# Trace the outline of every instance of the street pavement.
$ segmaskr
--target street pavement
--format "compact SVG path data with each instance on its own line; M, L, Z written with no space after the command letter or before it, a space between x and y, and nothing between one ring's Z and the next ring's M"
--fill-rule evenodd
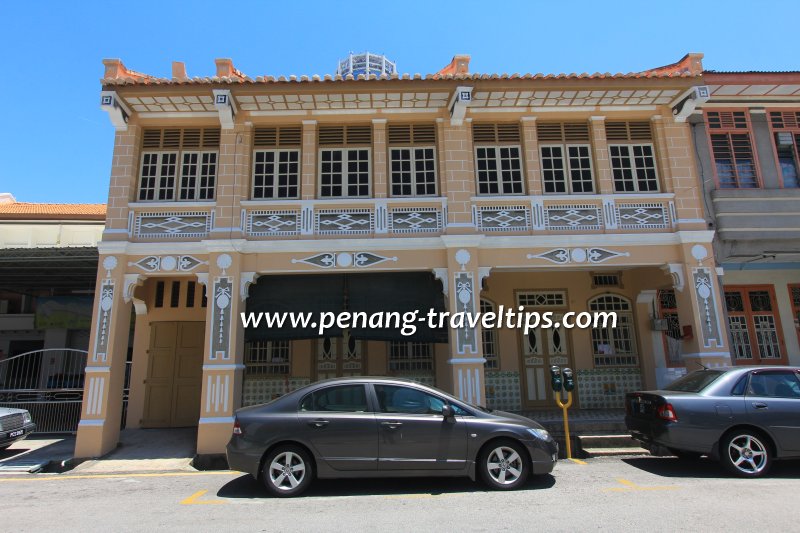
M730 478L712 461L683 462L673 458L638 457L592 458L581 463L561 460L552 475L533 479L524 489L512 492L491 492L466 479L318 480L305 495L292 499L272 499L251 476L231 471L109 474L81 474L74 471L61 474L0 474L0 531L222 531L362 531L367 530L406 531L614 531L638 529L652 531L797 531L796 499L800 486L800 462L776 463L769 478L753 480Z

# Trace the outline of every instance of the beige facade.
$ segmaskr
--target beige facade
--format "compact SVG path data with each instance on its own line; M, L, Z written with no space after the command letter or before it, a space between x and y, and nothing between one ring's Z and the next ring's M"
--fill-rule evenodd
M441 387L468 401L515 411L552 406L544 374L551 363L577 370L577 402L583 408L620 407L625 391L657 384L700 362L708 366L730 361L710 232L703 217L689 127L672 112L701 81L700 55L691 54L672 66L627 75L481 75L468 73L468 58L459 55L443 72L424 77L252 79L235 70L229 60L218 60L216 78L188 78L178 63L173 79L159 79L129 71L118 60L107 60L102 103L117 128L106 227L103 237L85 397L75 456L98 456L115 447L120 423L123 372L132 312L135 320L127 427L198 424L198 454L221 453L229 437L236 407L260 402L324 376L353 374L402 375ZM239 318L254 288L279 275L314 275L314 280L382 273L388 280L402 272L417 272L437 278L445 307L450 312L512 307L545 312L618 311L626 323L616 330L550 329L526 336L514 327L482 332L481 327L448 329L449 342L419 345L396 339L309 338L251 344ZM656 317L662 291L674 296L682 339L668 343ZM202 354L198 356L197 328L203 324ZM680 366L672 363L666 352L679 353Z

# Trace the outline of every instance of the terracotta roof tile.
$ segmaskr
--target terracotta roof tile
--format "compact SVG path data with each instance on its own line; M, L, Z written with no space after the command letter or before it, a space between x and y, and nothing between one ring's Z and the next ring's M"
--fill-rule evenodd
M94 220L103 221L106 216L106 204L69 204L47 203L9 202L0 204L0 220L40 220L44 219Z

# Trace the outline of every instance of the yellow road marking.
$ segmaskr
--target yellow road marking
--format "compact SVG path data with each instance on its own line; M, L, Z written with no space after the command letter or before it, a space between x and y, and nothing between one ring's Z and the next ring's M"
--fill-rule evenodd
M604 489L604 491L618 492L637 491L651 491L672 490L676 490L679 488L675 486L640 486L627 479L618 478L616 481L626 487L613 487Z
M221 500L199 500L199 498L206 494L209 490L200 490L192 495L185 499L180 502L181 505L188 505L211 504L223 504L228 502Z
M579 459L571 458L569 460L577 464L582 465L587 465L588 463Z
M190 476L213 475L236 475L241 473L236 471L204 471L200 472L181 472L159 473L144 473L122 474L96 474L74 475L57 475L49 476L45 474L35 474L30 477L4 478L0 476L0 483L4 482L21 481L49 481L75 479L98 479L121 478L150 477L169 477Z

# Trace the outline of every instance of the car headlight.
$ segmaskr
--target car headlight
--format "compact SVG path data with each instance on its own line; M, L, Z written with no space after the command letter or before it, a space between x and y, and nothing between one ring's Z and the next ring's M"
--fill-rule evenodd
M26 410L23 414L23 420L24 424L27 424L32 422L32 419L30 413L27 411Z
M547 430L543 429L533 428L527 428L527 431L535 437L541 440L551 440L550 434Z

